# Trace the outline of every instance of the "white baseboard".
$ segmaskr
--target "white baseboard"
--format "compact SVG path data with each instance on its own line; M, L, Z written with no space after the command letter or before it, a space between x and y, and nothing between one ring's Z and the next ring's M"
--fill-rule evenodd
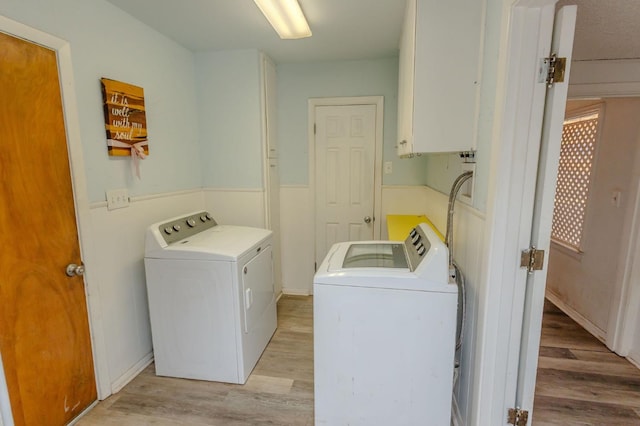
M86 408L76 417L70 421L67 425L68 426L72 426L76 424L86 415L98 404L98 401L95 401ZM1 426L1 422L0 425Z
M565 303L560 297L551 291L547 289L545 297L587 331L606 345L606 332L602 330L573 308Z
M307 289L289 288L283 288L282 290L282 294L285 295L308 296L311 294L310 293Z
M118 392L131 381L147 367L153 360L153 352L150 352L133 366L133 367L128 370L120 377L112 383L112 395Z
M633 365L639 369L640 369L640 361L638 361L634 358L631 357L631 355L625 358Z

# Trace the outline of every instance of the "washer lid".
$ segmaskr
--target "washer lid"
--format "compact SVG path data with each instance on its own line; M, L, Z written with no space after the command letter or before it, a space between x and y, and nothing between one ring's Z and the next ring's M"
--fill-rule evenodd
M372 243L354 244L349 245L342 262L342 268L365 268L369 267L381 268L408 269L409 265L404 244L400 243L390 243L370 242Z
M146 258L205 260L237 261L243 255L257 249L263 243L272 235L272 231L266 229L228 225L218 225L199 233L167 245L160 246L148 244L145 255Z
M441 269L439 259L442 253L428 253L416 271L411 271L405 262L400 261L399 256L406 256L406 245L396 241L367 241L365 242L348 242L338 243L333 246L318 269L314 277L314 285L344 286L370 288L420 291L446 293L457 293L457 285L449 282L447 268ZM370 261L379 265L367 265ZM399 252L398 246L402 248Z

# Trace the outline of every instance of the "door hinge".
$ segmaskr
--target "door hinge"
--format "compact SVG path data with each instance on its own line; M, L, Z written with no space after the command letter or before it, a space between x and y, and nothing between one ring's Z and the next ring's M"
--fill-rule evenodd
M530 248L521 252L521 259L520 268L526 268L528 273L530 274L534 271L540 270L544 267L544 262L545 250L537 250L534 245L530 247Z
M526 426L528 419L528 411L517 408L512 408L508 410L508 417L507 424L511 424L517 426Z
M539 76L538 82L544 82L548 87L552 87L554 83L564 82L565 77L566 57L558 57L553 53L550 57L542 58L540 63Z

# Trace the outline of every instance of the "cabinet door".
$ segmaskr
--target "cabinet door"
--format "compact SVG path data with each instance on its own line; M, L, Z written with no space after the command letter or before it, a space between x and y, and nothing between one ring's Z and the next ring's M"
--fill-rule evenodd
M483 1L475 0L449 0L445 1L425 0L418 0L416 10L416 26L415 61L413 147L413 152L449 152L475 150L476 127L478 107L480 53L482 45Z
M408 0L405 15L400 44L399 69L398 110L398 130L397 153L400 156L410 154L413 150L413 103L414 69L416 0Z
M414 153L442 153L475 150L476 142L481 48L483 44L483 15L484 1L474 0L408 0L401 40L399 62L398 123L398 155L405 156Z

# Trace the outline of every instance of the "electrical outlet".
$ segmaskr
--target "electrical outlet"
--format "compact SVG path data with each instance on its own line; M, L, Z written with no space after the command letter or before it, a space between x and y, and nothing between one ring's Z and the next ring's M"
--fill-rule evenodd
M475 174L463 184L460 190L458 197L459 200L469 205L473 205L473 196L475 176L476 167L476 163L461 163L461 174L467 171L471 171Z
M124 189L118 189L106 191L107 205L107 209L110 210L124 208L129 206L129 198L128 191L125 187Z
M393 162L389 161L388 161L384 163L384 174L392 174L393 170Z

